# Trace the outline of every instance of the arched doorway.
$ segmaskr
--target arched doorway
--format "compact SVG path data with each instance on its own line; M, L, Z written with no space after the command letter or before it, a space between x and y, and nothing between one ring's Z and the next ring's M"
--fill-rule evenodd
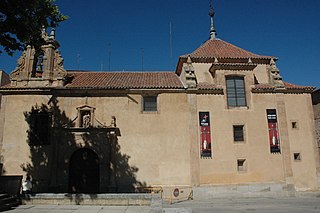
M70 159L69 170L69 192L74 193L99 193L100 178L99 163L99 159L96 153L90 149L86 148L82 148L75 151L72 155Z

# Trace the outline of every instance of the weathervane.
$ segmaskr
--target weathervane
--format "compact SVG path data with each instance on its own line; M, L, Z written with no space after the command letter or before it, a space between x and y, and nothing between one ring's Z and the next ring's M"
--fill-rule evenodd
M210 7L209 14L211 21L210 34L210 38L211 40L215 39L217 34L216 35L216 31L214 25L214 17L215 13L214 11L213 4L212 0L210 0Z

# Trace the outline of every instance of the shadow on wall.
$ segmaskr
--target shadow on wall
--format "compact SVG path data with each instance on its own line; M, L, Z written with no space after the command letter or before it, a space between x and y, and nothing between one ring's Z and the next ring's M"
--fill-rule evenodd
M121 153L121 149L115 132L120 132L119 128L104 126L77 127L75 121L67 117L65 112L60 109L56 98L51 98L49 105L33 106L29 112L24 112L25 119L29 126L27 133L28 137L27 141L30 148L30 163L25 163L21 165L22 169L31 177L33 185L33 192L87 193L93 195L97 193L120 192L126 193L131 192L137 192L137 189L146 187L146 183L139 182L135 176L138 171L137 167L129 165L130 156Z
M6 171L3 164L4 163L0 163L0 176L3 175L5 175ZM1 154L0 157L1 158L2 158ZM1 161L3 162L3 160Z

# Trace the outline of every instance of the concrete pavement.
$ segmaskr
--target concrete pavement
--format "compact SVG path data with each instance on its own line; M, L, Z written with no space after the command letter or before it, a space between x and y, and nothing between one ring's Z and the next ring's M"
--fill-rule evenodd
M186 210L191 209L193 213L207 213L211 212L218 213L255 213L253 212L263 213L320 213L320 197L265 197L261 198L257 197L244 198L238 197L236 198L218 198L207 200L187 201L170 205L163 205L163 209L165 210L168 208L184 209ZM164 211L168 213L174 211Z
M147 213L151 212L151 207L149 206L95 206L75 205L21 205L15 209L7 211L7 212L14 213Z
M218 213L252 213L256 212L263 213L271 213L275 212L280 213L320 213L320 196L304 196L302 197L257 197L243 198L239 197L235 198L218 198L203 200L193 200L185 201L173 204L163 203L161 209L156 209L151 206L96 206L74 205L23 205L7 212L14 213L48 213L86 213L84 212L93 213L142 213L151 212L174 213L207 213L211 212Z

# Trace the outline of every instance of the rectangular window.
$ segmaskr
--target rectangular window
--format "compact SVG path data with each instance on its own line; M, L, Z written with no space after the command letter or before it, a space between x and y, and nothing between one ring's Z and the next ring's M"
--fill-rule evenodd
M268 128L269 136L270 152L273 153L280 153L280 141L278 127L277 120L277 116L276 109L267 109L267 114Z
M144 96L143 99L143 111L150 112L156 112L157 110L157 96Z
M296 121L292 121L291 124L292 129L298 129L298 122Z
M295 161L301 161L301 154L299 153L294 153L293 156Z
M246 93L245 88L244 77L236 76L228 76L226 79L227 96L227 100L228 106L235 107L247 106L246 101Z
M238 172L246 172L247 170L247 166L246 159L238 159L237 162L237 168Z
M29 121L29 126L30 128L28 132L28 143L31 145L46 145L50 144L49 139L49 130L50 120L49 113L45 111L41 111L35 110L30 114Z
M233 127L233 131L234 141L237 142L243 142L244 140L244 125L234 125Z

